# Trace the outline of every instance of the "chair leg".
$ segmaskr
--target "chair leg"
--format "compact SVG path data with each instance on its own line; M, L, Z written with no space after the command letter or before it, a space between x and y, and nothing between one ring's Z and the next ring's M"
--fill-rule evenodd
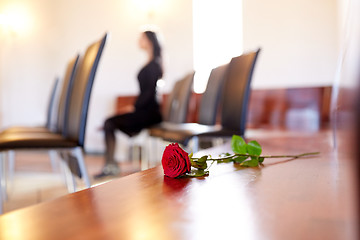
M159 143L160 139L156 137L150 137L149 147L148 156L148 162L155 162L158 158L159 160ZM161 160L161 157L160 158Z
M90 178L89 177L85 163L83 156L82 149L80 147L76 147L73 151L73 153L76 157L79 165L82 176L83 180L84 178L85 186L88 188L92 187L91 186Z
M3 198L1 194L0 195L0 216L2 214L4 210L3 209Z
M141 152L142 146L141 145L137 145L136 148L136 161L139 161L140 163L141 159Z
M3 160L2 161L2 181L1 179L2 183L1 184L3 185L2 192L3 199L5 202L8 198L8 185L9 181L8 180L9 178L7 169L9 169L9 166L7 166L8 159L6 158L6 154L3 152L1 152L1 156Z
M162 158L163 152L165 148L166 144L167 145L165 141L158 137L153 137L149 136L148 139L148 145L145 155L146 153L147 161L147 166L156 164L155 165L160 163Z
M218 146L224 144L224 139L219 137L217 138L213 138L212 141L212 145L214 146Z
M60 165L61 163L61 168L63 169L66 185L68 189L68 192L71 193L75 192L77 188L75 179L69 168L68 164L62 159L61 158Z
M198 136L194 136L193 138L192 136L192 152L195 153L199 151L199 140Z
M66 168L68 167L65 163L64 159L63 158L62 151L57 151L57 157L59 160L59 171L63 182L67 187L68 183L67 181L68 179L67 172Z
M141 151L140 164L141 170L145 170L147 166L148 168L150 163L149 158L150 160L148 149L150 152L150 148L147 146L148 140L149 142L149 137L147 136L145 136L145 138L144 142L141 147Z
M9 150L7 153L8 159L8 174L7 179L8 177L9 182L12 182L14 176L15 170L15 152L13 150Z
M57 155L57 154L55 150L49 150L48 152L49 156L52 169L54 172L58 172L59 168L58 170Z
M4 185L3 180L4 182L4 162L3 153L0 153L1 154L0 159L0 214L4 213L3 212L3 206L4 200L3 193L4 189L3 191L4 186L2 185Z
M136 162L134 161L140 162L140 153L138 149L138 145L137 147L136 143L133 138L135 137L130 137L129 142L129 146L130 144L129 148L130 152L129 150L129 160L132 162Z
M7 198L7 190L6 171L6 161L4 152L1 152L0 155L0 214L2 214L4 210L3 207L5 202Z
M132 137L128 138L127 143L126 142L127 146L126 155L125 160L130 162L131 161L133 160L133 153L132 146L133 148L132 138L130 138Z
M140 152L139 153L140 149L138 145L137 147L136 141L133 139L137 137L136 136L134 137L132 137L129 139L130 145L129 149L131 150L131 155L130 153L131 157L130 159L132 163L132 164L137 163L141 165Z

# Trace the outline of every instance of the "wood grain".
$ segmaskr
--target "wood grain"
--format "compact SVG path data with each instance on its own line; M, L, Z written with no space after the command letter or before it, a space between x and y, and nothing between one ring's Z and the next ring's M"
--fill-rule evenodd
M262 167L254 168L243 168L230 163L214 165L210 170L210 176L197 179L173 179L165 177L160 166L109 182L105 184L59 198L55 200L5 214L0 217L0 239L182 239L357 239L356 198L353 168L355 159L351 154L333 151L331 146L332 132L309 133L287 132L257 132L249 133L249 139L256 138L263 146L264 154L294 154L311 151L321 151L321 156L293 160L267 159ZM197 154L210 153L217 154L229 150L229 144Z

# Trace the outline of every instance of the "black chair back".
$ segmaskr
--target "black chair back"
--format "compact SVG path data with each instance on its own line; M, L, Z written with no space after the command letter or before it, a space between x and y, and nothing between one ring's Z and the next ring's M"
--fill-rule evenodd
M78 64L79 59L79 55L77 55L69 61L66 70L62 83L62 88L60 92L58 107L56 130L57 133L65 135L65 124L68 114L70 102L70 98L73 86L76 71Z
M52 129L56 123L56 121L54 124L54 120L53 117L55 117L54 114L54 108L56 96L57 91L59 84L59 78L56 78L53 84L52 91L51 89L50 100L47 109L47 115L45 127L48 129Z
M216 118L219 106L220 100L221 95L226 72L229 64L226 64L213 69L210 74L206 89L203 94L201 100L199 111L199 118L198 123L206 125L215 125L216 121Z
M164 119L167 122L178 123L182 123L186 122L187 115L190 96L192 89L193 84L194 72L192 72L184 77L184 78L176 82L171 93L170 94L167 100L165 108Z
M66 123L66 129L64 137L71 140L76 141L80 147L84 146L86 124L88 109L90 98L91 92L97 69L102 53L107 37L106 33L105 36L100 40L90 45L87 49L84 56L80 60L78 68L76 72L74 81L73 88L71 95L70 100L69 110Z
M221 123L223 129L230 130L238 134L243 135L245 131L247 114L248 103L250 95L250 85L253 74L254 68L260 50L259 48L256 52L252 52L244 54L240 56L232 58L232 59L229 65L229 69L226 74L223 92Z

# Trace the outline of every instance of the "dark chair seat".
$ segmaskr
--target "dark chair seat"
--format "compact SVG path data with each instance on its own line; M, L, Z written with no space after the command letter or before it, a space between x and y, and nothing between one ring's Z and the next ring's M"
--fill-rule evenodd
M41 133L27 132L29 133L20 132L18 133L13 132L1 134L0 141L0 150L27 149L32 149L36 148L43 149L51 148L49 149L60 148L73 148L77 146L77 141L72 141L63 137L62 135L53 133Z
M180 143L187 146L188 141L194 136L199 136L211 132L217 132L221 130L221 125L206 125L195 123L188 123L180 124L164 122L156 128L150 130L150 136L161 136L163 140L168 141L172 141Z
M227 129L219 125L206 125L195 123L174 124L172 123L164 123L162 127L163 132L162 133L163 140L176 142L185 145L187 145L190 139L195 136L202 137L228 137L234 135L234 134L239 135L243 135L243 132L239 131L238 132L231 129Z
M20 133L37 132L50 132L50 131L47 127L43 126L33 126L35 127L29 126L14 126L7 129L6 129L2 132L0 134L7 133Z

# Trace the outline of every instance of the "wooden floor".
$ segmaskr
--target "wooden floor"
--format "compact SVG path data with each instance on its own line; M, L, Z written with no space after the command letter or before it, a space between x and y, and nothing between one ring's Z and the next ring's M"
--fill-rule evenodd
M48 154L45 152L16 152L15 172L8 182L8 197L4 207L5 213L11 211L53 199L67 194L68 193L63 174L61 173L59 163L52 167ZM100 171L103 164L103 156L85 155L85 160L91 177ZM131 174L140 170L138 162L132 162L131 161L118 163L121 169L121 173L119 177ZM110 178L96 181L92 179L92 184L99 184L111 180ZM79 186L82 187L82 182L79 178L77 181Z

